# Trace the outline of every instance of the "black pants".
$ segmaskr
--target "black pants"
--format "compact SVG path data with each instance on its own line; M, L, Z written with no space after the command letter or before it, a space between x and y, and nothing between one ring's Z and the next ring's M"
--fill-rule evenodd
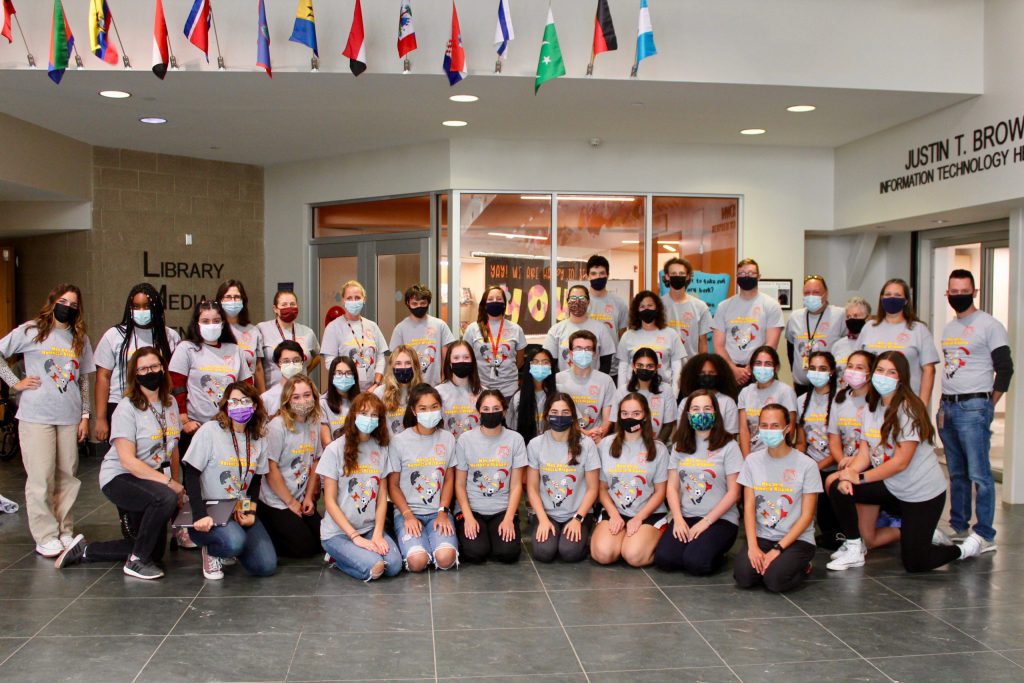
M178 496L165 484L141 479L130 474L120 474L101 488L105 496L121 510L127 513L129 530L133 538L87 543L86 561L124 561L133 554L144 561L159 561L163 557L166 546L166 537L168 524L178 511Z
M182 429L179 436L178 445L180 460L183 462L195 432L187 433Z
M663 532L655 549L654 562L658 568L668 571L682 570L694 575L710 575L721 566L727 552L734 544L738 534L738 525L722 519L713 522L697 539L690 542L682 542L673 536L674 521L669 523ZM699 517L684 518L687 525L691 527L700 521Z
M813 544L798 540L788 547L773 561L764 575L759 574L750 563L747 545L737 554L734 561L734 579L740 588L750 588L763 584L767 590L777 593L787 592L802 583L807 575L807 569L814 556L816 549ZM758 547L765 553L769 552L776 542L757 537Z
M581 524L581 535L578 541L569 541L563 532L568 522L560 522L550 519L555 531L543 542L537 542L536 533L539 520L536 515L531 515L529 525L529 536L531 543L531 554L536 561L547 563L552 562L556 559L572 563L581 561L589 555L589 542L594 522L592 516L587 515Z
M308 558L323 552L319 536L321 516L317 513L307 516L297 516L289 509L278 509L261 502L257 506L257 516L263 524L271 539L278 556L293 558Z
M860 484L853 487L853 495L840 494L837 481L829 491L830 500L844 534L850 539L860 539L856 507L857 503L892 507L898 505L902 519L900 541L901 561L907 572L920 572L929 571L959 558L960 550L955 546L937 546L932 544L932 538L943 511L946 495L945 491L927 501L912 503L897 499L882 481Z
M518 561L521 551L521 539L518 512L514 518L515 539L505 542L498 533L498 528L506 514L502 512L490 515L473 515L480 527L475 539L468 539L465 534L465 520L461 513L457 515L455 524L459 545L459 560L470 563L482 563L489 559L504 563L513 563Z
M119 403L107 403L107 417L108 429L112 424L112 420L113 414ZM109 432L108 437L107 443L110 443Z
M820 471L823 490L818 496L818 503L816 509L816 518L821 537L821 546L832 551L836 549L842 544L836 537L843 532L830 502L826 486L826 478L836 470Z

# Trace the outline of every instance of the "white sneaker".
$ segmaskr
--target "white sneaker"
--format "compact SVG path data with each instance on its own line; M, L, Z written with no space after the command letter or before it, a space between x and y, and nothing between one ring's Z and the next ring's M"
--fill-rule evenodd
M209 580L222 580L224 576L220 559L208 553L206 546L202 546L202 569L204 577Z
M62 534L59 539L59 541L64 549L68 549L72 545L75 543L77 536L73 534Z
M866 551L862 539L848 539L845 544L845 549L844 553L830 562L826 565L827 569L834 571L844 571L849 568L863 566L865 562Z
M982 553L982 549L986 541L976 533L972 533L959 545L960 555L959 559L965 559L977 556Z
M835 560L844 555L847 550L849 541L844 540L843 544L835 551L830 555L830 559Z
M933 532L932 545L945 546L953 546L954 544L952 539L941 529L937 527Z
M233 557L221 557L217 558L220 562L223 567L233 566L237 563L237 559Z
M175 539L179 548L186 549L194 549L198 546L190 539L187 528L178 528L175 532Z
M45 558L55 558L65 551L65 546L57 539L52 539L50 540L36 545L35 552Z

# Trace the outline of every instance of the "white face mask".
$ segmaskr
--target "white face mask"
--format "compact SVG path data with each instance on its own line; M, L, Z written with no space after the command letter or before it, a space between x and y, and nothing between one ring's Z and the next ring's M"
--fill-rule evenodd
M218 342L223 330L223 323L201 324L199 326L200 335L206 342L213 343Z
M303 362L287 362L280 364L280 369L283 376L287 379L299 374L303 371Z

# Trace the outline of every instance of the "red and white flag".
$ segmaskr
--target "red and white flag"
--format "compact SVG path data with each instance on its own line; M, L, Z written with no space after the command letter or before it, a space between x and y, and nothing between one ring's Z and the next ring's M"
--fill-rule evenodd
M162 0L156 0L155 5L154 31L153 42L153 61L152 70L157 77L163 80L166 74L169 63L169 52L168 31L163 8Z
M356 0L352 25L346 46L342 55L349 58L351 71L357 77L367 69L366 61L364 26L360 0Z

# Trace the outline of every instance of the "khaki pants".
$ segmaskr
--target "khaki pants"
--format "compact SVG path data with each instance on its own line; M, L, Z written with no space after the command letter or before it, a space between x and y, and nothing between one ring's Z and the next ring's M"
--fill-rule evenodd
M78 464L77 425L46 425L20 421L19 426L19 437L24 466L27 474L25 492L29 529L36 543L40 544L73 532L72 508L76 500L81 483L75 476Z

